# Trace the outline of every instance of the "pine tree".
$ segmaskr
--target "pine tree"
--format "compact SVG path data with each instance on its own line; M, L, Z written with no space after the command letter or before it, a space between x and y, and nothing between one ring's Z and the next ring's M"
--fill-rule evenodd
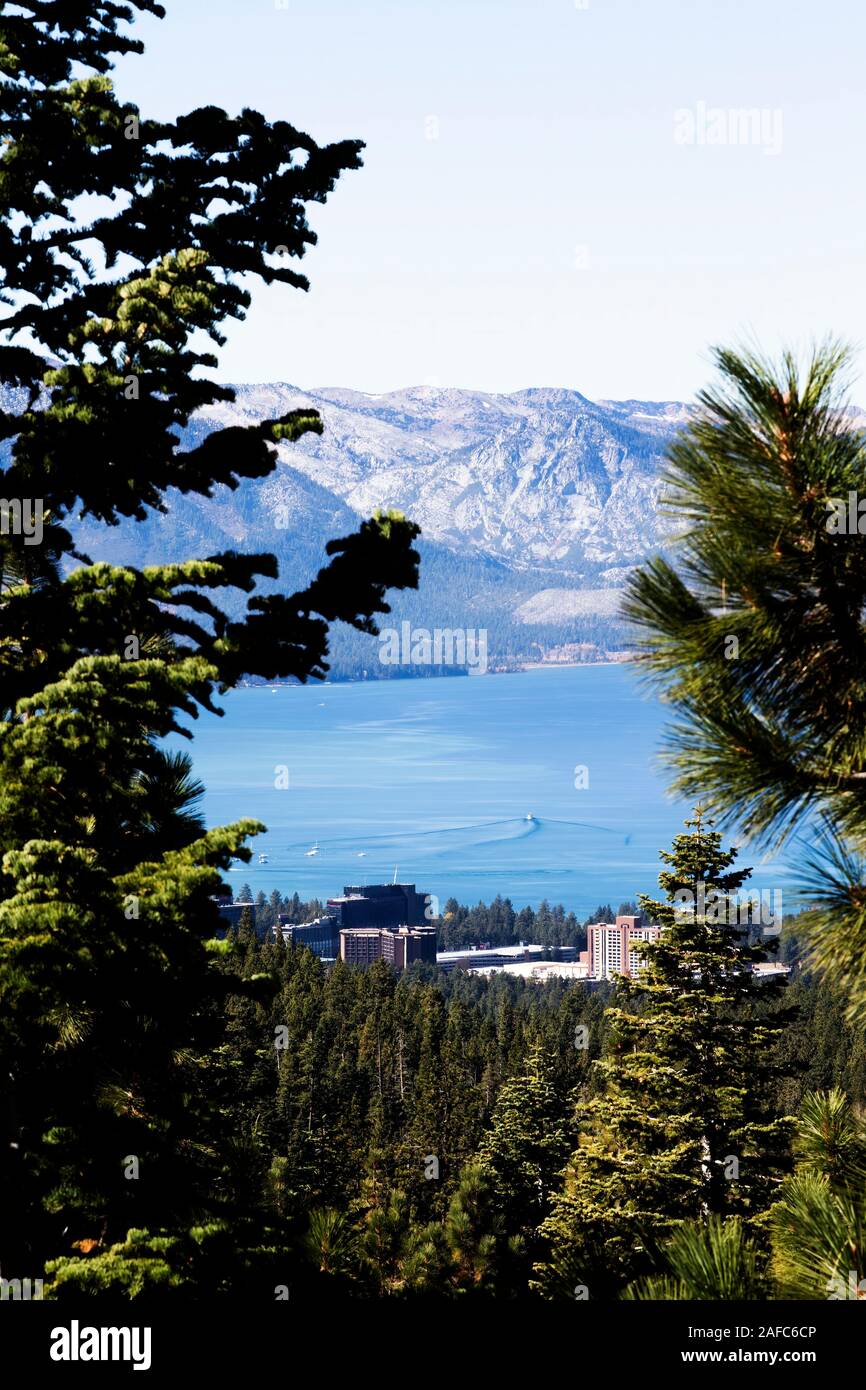
M590 1068L600 1094L579 1104L580 1144L569 1162L564 1188L542 1230L549 1252L536 1269L536 1286L551 1297L582 1285L596 1298L614 1293L624 1281L649 1268L654 1247L684 1219L739 1213L754 1221L768 1206L776 1174L785 1161L786 1124L772 1113L777 1072L772 1046L786 1020L772 1002L779 985L755 979L751 966L765 955L760 946L746 944L737 893L750 871L732 869L737 851L725 848L699 809L661 859L666 866L658 877L665 900L641 899L641 909L662 929L658 940L635 944L643 965L636 976L620 978L616 1004L606 1012L611 1037L607 1054Z
M638 626L643 662L678 716L669 733L667 756L678 791L701 798L723 826L735 824L778 848L811 814L826 823L827 843L804 857L815 910L808 922L814 960L850 1001L854 1017L866 1017L866 757L862 733L866 708L866 519L862 497L866 472L866 439L844 393L851 358L838 344L818 347L802 370L790 352L776 365L751 353L715 352L721 381L700 394L697 415L670 448L664 500L681 533L671 560L657 558L637 571L630 584L624 613Z
M637 903L633 901L626 901L621 903L617 911L617 916L634 916L641 917L641 912Z
M256 930L254 909L251 905L243 907L239 917L237 935L238 942L245 946L256 938Z
M357 1234L345 1213L333 1208L315 1208L310 1212L308 1228L303 1241L305 1252L311 1262L321 1274L339 1278L349 1278L357 1265Z
M615 917L613 910L610 904L604 904L597 907L592 915L587 920L587 924L600 922L609 923L614 923Z
M781 1297L799 1299L863 1299L866 1291L866 1122L855 1114L847 1097L838 1088L825 1093L809 1093L804 1099L795 1136L796 1171L784 1181L779 1201L772 1209L773 1270Z
M375 1292L380 1296L390 1296L417 1292L434 1293L440 1291L447 1266L447 1254L441 1229L433 1224L421 1224L414 1220L410 1204L404 1192L397 1187L373 1193L367 1207L360 1243L362 1262L372 1280Z
M540 1045L535 1043L530 1051L525 1071L503 1083L494 1105L490 1126L479 1147L478 1162L489 1178L507 1233L530 1243L547 1213L552 1192L569 1151L569 1134L562 1100L556 1093L550 1079L550 1070Z
M220 1118L206 1088L208 1064L223 1038L223 1005L228 996L264 1000L269 982L231 969L234 939L222 939L214 897L233 857L250 858L244 840L262 828L251 819L204 833L187 759L169 760L159 746L245 673L306 679L325 674L329 625L340 618L371 634L389 586L416 585L415 528L398 515L378 516L327 548L331 560L304 591L255 594L258 577L278 578L274 556L225 554L141 569L92 562L77 552L72 531L81 515L108 525L165 509L167 488L207 495L275 468L275 445L323 428L314 411L184 439L184 430L198 409L233 397L209 375L226 321L242 318L250 298L240 276L307 288L292 263L313 243L306 206L326 200L340 174L361 164L358 141L321 146L286 123L207 107L171 122L151 120L117 98L108 73L114 56L142 48L123 28L136 11L163 14L154 0L29 1L0 12L0 258L6 314L0 334L0 378L8 388L0 429L8 457L3 490L12 518L0 537L0 1066L6 1090L0 1146L0 1269L37 1272L52 1254L57 1285L69 1290L115 1279L119 1263L188 1250L188 1230L206 1214L227 1255L267 1244L265 1228L244 1230L221 1174ZM231 603L246 593L245 613Z
M754 1240L747 1235L740 1218L711 1216L703 1223L695 1221L683 1223L662 1250L660 1261L665 1271L629 1286L623 1293L623 1299L637 1301L726 1301L761 1300L769 1297L770 1285L764 1270L766 1261Z
M450 1201L444 1224L444 1235L451 1266L448 1279L450 1291L459 1295L478 1294L505 1296L519 1292L523 1247L520 1237L508 1235L506 1221L493 1186L491 1170L483 1164L469 1164L461 1172L459 1181Z

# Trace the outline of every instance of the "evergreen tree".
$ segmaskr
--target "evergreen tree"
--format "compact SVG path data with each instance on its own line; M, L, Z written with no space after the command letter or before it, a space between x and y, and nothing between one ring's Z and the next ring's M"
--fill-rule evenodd
M562 1101L555 1092L541 1046L535 1043L530 1052L525 1072L503 1083L494 1106L490 1126L479 1147L478 1162L489 1176L497 1204L509 1233L530 1241L547 1213L551 1194L569 1151L569 1134Z
M866 1292L866 1122L854 1113L847 1097L838 1088L826 1093L810 1093L804 1100L795 1136L796 1170L783 1184L779 1202L772 1209L773 1269L781 1297L799 1299L858 1299Z
M815 909L808 925L814 960L848 999L861 1021L866 1014L866 897L862 864L866 847L866 757L862 735L866 703L866 554L861 498L866 474L866 438L844 395L850 357L832 342L817 349L801 371L790 352L777 365L750 353L715 352L721 382L699 395L699 412L670 448L664 500L682 533L672 560L655 559L632 577L624 612L638 626L644 664L680 717L670 730L667 755L679 792L700 797L721 820L778 845L812 812L826 820L828 843L806 859Z
M256 937L256 933L254 909L252 906L244 906L241 911L238 922L237 939L240 944L245 946Z
M329 625L339 619L372 633L388 587L416 584L415 528L399 516L378 516L327 548L331 559L305 591L255 594L257 577L278 578L274 557L227 554L141 569L94 563L76 551L70 529L80 515L108 525L165 509L168 488L205 495L274 469L276 444L323 428L315 412L299 411L246 428L215 429L184 448L183 433L195 411L233 396L209 376L226 321L243 317L250 298L240 276L307 288L292 263L313 241L305 208L326 199L342 172L360 165L358 141L322 146L284 122L205 107L173 122L153 121L118 100L108 74L114 56L142 48L122 30L136 11L163 14L154 0L28 1L0 9L0 256L7 313L0 334L0 378L11 389L0 412L0 440L5 441L4 494L14 518L29 506L34 527L4 526L0 546L0 1063L6 1092L0 1137L0 1268L38 1271L51 1254L58 1287L130 1286L119 1264L186 1256L192 1223L211 1222L214 1287L245 1251L268 1246L267 1224L247 1228L233 1177L221 1169L221 1120L203 1080L221 1042L225 999L264 1000L269 982L229 967L237 938L220 940L215 896L233 857L250 858L244 840L262 828L250 819L204 833L186 758L171 759L157 746L245 673L305 679L325 674ZM230 588L248 596L243 616L229 616L216 599Z
M614 923L615 917L613 910L610 904L604 904L597 907L592 915L587 918L586 925L599 922L608 923Z
M746 944L739 926L738 891L750 871L732 869L737 850L722 848L720 834L707 826L699 808L669 852L660 854L665 867L658 877L666 899L641 898L641 907L662 930L657 941L635 944L643 965L636 976L620 978L616 1005L606 1013L611 1035L607 1055L591 1067L601 1093L579 1105L580 1143L569 1164L564 1187L542 1229L549 1252L537 1268L537 1287L552 1296L579 1283L599 1298L649 1266L649 1252L679 1221L737 1212L753 1220L768 1206L774 1175L785 1162L786 1125L772 1113L777 1069L771 1048L785 1020L772 1010L772 995L781 986L756 981L751 966L764 957L760 947Z
M695 1221L683 1223L663 1249L661 1261L666 1272L641 1280L623 1292L623 1299L638 1301L736 1301L765 1299L768 1295L769 1285L763 1270L766 1262L753 1239L747 1235L739 1217L710 1216L705 1223Z
M376 1291L380 1296L403 1295L414 1292L437 1292L441 1287L446 1267L447 1257L441 1230L433 1225L422 1225L413 1220L410 1204L404 1192L395 1188L377 1193L366 1212L360 1244L363 1264L373 1280Z
M503 1296L520 1291L519 1280L523 1251L521 1238L508 1234L506 1221L493 1186L490 1169L482 1164L469 1164L461 1172L459 1182L449 1204L444 1226L444 1237L451 1263L449 1278L451 1291L458 1294L482 1294Z
M306 1254L320 1274L332 1276L350 1276L357 1263L357 1235L346 1213L332 1208L316 1208L310 1212L308 1228L303 1243Z
M515 930L518 940L532 942L536 941L535 930L535 913L532 908L527 906L518 913L515 925Z

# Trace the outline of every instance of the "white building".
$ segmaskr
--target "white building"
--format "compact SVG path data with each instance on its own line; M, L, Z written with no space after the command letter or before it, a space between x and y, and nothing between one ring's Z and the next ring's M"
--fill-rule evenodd
M487 965L471 968L469 973L489 975L494 973L520 977L535 982L543 982L554 978L570 980L585 980L588 976L588 968L585 961L521 961L502 965Z
M436 958L437 965L442 969L448 971L458 968L473 969L484 966L512 964L517 961L536 960L543 956L546 948L541 945L522 943L518 945L487 948L467 948L452 951L438 952Z

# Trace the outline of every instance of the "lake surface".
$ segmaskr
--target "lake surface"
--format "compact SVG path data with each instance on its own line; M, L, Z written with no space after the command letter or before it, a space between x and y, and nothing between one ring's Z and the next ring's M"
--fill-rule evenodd
M224 698L225 716L198 719L191 749L197 775L206 783L205 816L211 827L249 815L267 824L267 833L252 841L253 863L231 870L232 885L325 899L353 883L390 881L394 874L444 902L451 896L470 904L502 894L519 906L549 900L586 917L600 902L617 905L640 891L655 892L659 849L668 846L690 808L667 797L664 776L655 764L666 711L640 687L634 669L626 664L542 669L510 675L239 689ZM790 882L783 868L749 852L742 859L757 868L750 886L775 889Z

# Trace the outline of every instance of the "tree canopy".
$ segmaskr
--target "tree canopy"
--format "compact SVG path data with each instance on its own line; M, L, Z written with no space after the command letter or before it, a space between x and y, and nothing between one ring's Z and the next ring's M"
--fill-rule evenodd
M66 1250L113 1246L134 1258L151 1231L174 1247L196 1214L230 1211L214 1140L215 1106L198 1082L221 1035L220 1006L229 994L259 999L269 982L216 968L229 946L217 941L216 893L232 856L250 857L243 840L261 828L252 819L204 832L188 759L169 756L159 744L246 673L307 679L327 672L328 628L339 620L374 634L388 588L417 586L416 527L399 515L377 515L326 547L330 558L307 589L255 594L259 577L278 578L274 556L224 553L143 569L90 562L74 545L77 518L87 515L108 526L170 507L172 491L206 495L277 467L276 445L323 428L316 412L295 412L243 428L218 429L185 447L182 432L200 408L233 397L213 376L225 324L247 311L249 278L306 289L296 263L315 240L307 215L361 159L357 139L323 146L289 124L245 108L237 117L210 106L169 121L154 121L117 97L109 73L115 56L142 50L126 28L137 12L164 13L157 3L36 0L0 8L0 220L3 489L0 546L0 1060L6 1094L0 1125L0 1267L10 1272ZM221 601L231 589L247 596L243 616Z
M624 610L640 634L642 659L649 678L663 688L676 716L668 734L666 754L677 790L702 799L723 826L737 824L759 841L777 845L804 830L798 854L814 904L812 945L815 961L847 994L857 1017L866 1017L866 893L862 863L866 840L866 620L866 518L860 510L866 472L866 439L845 394L850 357L832 341L817 348L802 368L791 352L776 363L747 352L716 351L719 382L700 394L697 413L670 450L664 503L683 528L672 561L657 558L637 571L630 581Z

